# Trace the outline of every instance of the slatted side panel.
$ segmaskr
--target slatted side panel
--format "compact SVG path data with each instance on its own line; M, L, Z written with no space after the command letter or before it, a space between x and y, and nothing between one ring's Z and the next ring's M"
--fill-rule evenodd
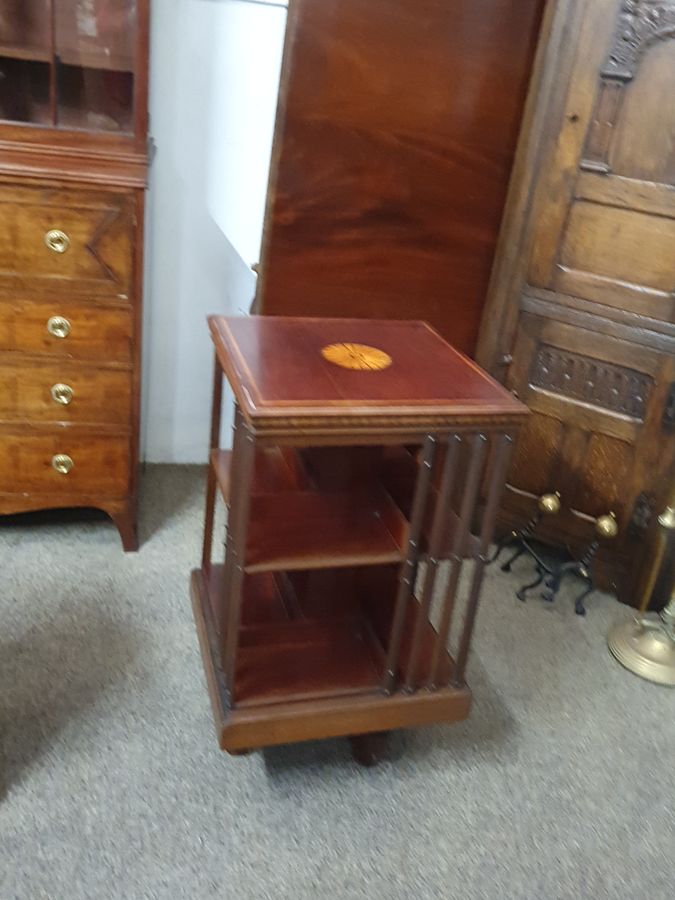
M417 483L414 537L416 549L414 564L408 561L402 569L394 623L388 648L385 683L386 691L397 689L410 693L422 689L434 690L449 685L463 684L490 546L513 444L510 434L480 434L453 434L441 441L443 452L436 452L436 470L431 474L428 454L424 457ZM420 570L413 590L409 580L422 561ZM424 496L427 504L426 517L419 509ZM421 530L420 522L426 518L426 527Z

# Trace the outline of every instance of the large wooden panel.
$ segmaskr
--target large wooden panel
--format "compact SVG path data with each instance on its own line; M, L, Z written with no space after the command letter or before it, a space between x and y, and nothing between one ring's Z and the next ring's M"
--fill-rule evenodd
M675 287L675 269L673 265L673 248L675 244L675 219L667 219L631 210L578 201L572 206L566 232L563 237L560 258L560 266L592 273L616 281L642 285L664 291L672 291Z
M649 49L636 73L630 88L626 93L622 110L614 129L609 155L609 161L613 172L647 182L675 183L675 105L663 99L675 96L675 68L673 64L673 44L665 39Z
M543 0L354 0L291 0L289 22L257 302L258 310L267 314L426 319L460 350L473 351L493 257L528 82Z

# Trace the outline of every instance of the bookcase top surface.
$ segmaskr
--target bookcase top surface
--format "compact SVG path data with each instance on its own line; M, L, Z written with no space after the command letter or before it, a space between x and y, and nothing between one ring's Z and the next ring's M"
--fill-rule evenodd
M425 322L415 321L255 316L236 318L212 316L209 323L217 354L247 421L263 427L266 420L292 419L300 428L304 419L348 426L355 415L364 427L370 417L381 426L384 420L396 429L405 420L428 428L458 423L518 421L528 413L524 406L468 358L453 348Z

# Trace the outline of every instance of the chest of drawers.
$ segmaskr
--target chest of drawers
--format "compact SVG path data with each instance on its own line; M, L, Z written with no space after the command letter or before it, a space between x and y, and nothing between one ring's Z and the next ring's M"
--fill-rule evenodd
M137 464L139 453L141 312L144 202L148 156L147 90L150 0L115 0L112 16L108 4L76 2L33 4L29 15L20 14L18 2L0 4L0 515L51 508L97 507L110 515L119 529L125 550L136 549Z
M119 527L125 549L135 549L136 462L138 454L138 408L141 244L139 229L143 192L133 188L103 189L83 182L62 187L49 183L0 180L0 453L3 463L0 475L0 514L54 507L94 506L107 512Z

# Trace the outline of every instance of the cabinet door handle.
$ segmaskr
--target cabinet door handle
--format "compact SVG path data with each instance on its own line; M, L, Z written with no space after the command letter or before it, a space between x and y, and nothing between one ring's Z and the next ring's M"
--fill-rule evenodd
M52 229L46 233L44 238L46 246L54 253L62 254L66 252L70 245L70 239L66 233L58 229Z
M54 337L61 339L65 339L70 335L71 329L70 322L65 318L58 316L52 316L47 323L47 331Z
M66 406L72 402L74 395L74 391L72 387L63 383L55 383L50 390L51 396L54 402Z
M68 475L74 467L74 461L68 454L57 454L52 457L51 465L59 474Z

